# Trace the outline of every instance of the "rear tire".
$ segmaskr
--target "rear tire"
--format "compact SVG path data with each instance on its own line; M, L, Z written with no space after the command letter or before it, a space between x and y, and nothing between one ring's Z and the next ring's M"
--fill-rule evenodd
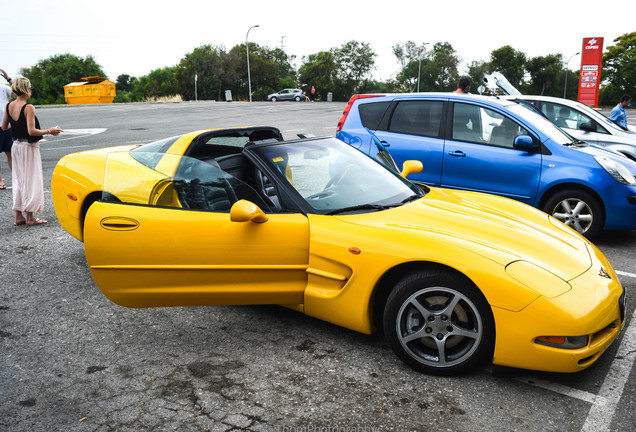
M489 304L479 290L468 281L453 273L442 271L420 271L407 276L399 282L389 296L385 306L383 320L384 331L389 343L397 356L413 368L427 373L439 375L452 375L466 372L474 368L484 361L492 359L495 337L495 328L493 315Z
M569 189L556 193L546 201L543 211L549 214L577 231L584 236L590 239L600 232L603 225L602 206L595 197L585 191L573 189Z

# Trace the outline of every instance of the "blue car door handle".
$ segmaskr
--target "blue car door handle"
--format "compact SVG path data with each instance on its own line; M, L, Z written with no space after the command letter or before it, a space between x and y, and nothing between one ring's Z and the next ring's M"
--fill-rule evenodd
M390 143L389 143L386 141L380 141L381 144L385 147L390 147Z
M457 151L452 151L448 153L450 156L459 157L466 157L466 154L463 152L459 150L455 150Z

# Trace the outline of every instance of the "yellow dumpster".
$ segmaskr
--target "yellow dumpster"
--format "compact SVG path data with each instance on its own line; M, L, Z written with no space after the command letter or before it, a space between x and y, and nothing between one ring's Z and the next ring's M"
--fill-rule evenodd
M116 96L115 83L98 76L80 78L84 81L70 83L64 86L65 99L67 104L88 104L111 103Z

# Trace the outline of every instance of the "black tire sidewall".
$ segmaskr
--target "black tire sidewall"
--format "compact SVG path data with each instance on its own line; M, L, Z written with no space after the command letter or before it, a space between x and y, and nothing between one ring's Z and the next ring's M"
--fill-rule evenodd
M494 318L490 306L481 292L469 281L450 272L442 271L425 271L410 274L398 282L386 301L383 318L383 327L385 336L396 355L407 364L417 370L436 375L454 375L464 373L476 367L487 359L491 362L494 349L495 335L495 329ZM420 362L409 354L402 346L396 330L396 323L398 312L406 300L415 293L426 287L441 287L450 288L467 297L477 309L482 322L482 338L477 349L464 361L456 365L445 367L436 367Z

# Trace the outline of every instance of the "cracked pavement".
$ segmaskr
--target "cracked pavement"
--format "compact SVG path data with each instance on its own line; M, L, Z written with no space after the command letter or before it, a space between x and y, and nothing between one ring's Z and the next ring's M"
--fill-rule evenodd
M618 340L592 368L572 376L511 371L497 372L488 366L464 376L450 378L429 376L413 371L398 360L381 336L365 336L300 314L280 306L259 306L129 309L110 303L94 284L86 266L83 245L62 230L55 217L49 194L45 193L45 209L41 216L50 222L38 227L13 226L11 216L11 191L0 191L0 350L0 430L12 432L53 431L357 431L553 431L579 431L591 406L588 401L532 385L532 381L547 380L592 396L599 391L616 353ZM42 125L58 124L65 128L105 127L107 132L82 139L42 144L45 185L47 192L53 167L62 154L86 149L155 139L205 127L235 126L240 118L249 118L251 124L276 125L290 138L295 133L332 134L345 104L223 104L199 103L37 108ZM635 273L636 232L604 236L599 244L618 270ZM636 373L633 369L609 430L629 430L636 422ZM621 279L628 293L628 317L633 316L636 279ZM5 158L0 156L3 178L9 176ZM524 382L514 379L519 373L532 378ZM174 130L174 118L184 119L176 123L185 130Z

